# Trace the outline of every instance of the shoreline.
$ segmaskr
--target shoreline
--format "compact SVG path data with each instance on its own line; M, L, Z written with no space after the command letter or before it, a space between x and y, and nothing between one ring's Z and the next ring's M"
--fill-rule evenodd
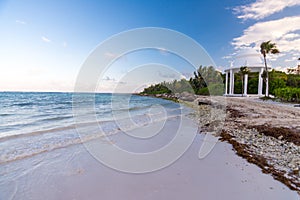
M205 134L196 134L194 141L184 154L172 164L160 170L153 172L138 174L125 173L109 168L94 158L86 148L81 144L74 145L13 162L1 165L0 172L0 199L40 199L46 196L46 199L100 199L139 199L143 200L162 199L197 199L201 198L214 200L221 199L245 200L262 199L272 199L276 200L287 199L298 199L298 194L271 177L263 175L258 167L237 156L228 143L218 141L215 147L205 159L198 159L199 149L205 140ZM133 140L126 134L117 134L110 137L111 143L101 139L91 141L88 143L98 145L110 145L115 144L126 149L136 152L149 152L155 150L169 142L174 135L174 127L178 126L179 118L176 120L169 120L159 137L154 137L152 141L144 140ZM197 124L191 123L196 128Z
M256 106L252 99L231 97L233 98L227 98L227 116L222 130L220 134L220 140L225 141L231 144L237 155L256 165L261 168L261 171L266 174L270 174L274 179L280 181L292 190L297 191L300 196L300 175L299 171L300 163L300 132L298 128L290 127L289 123L300 120L300 109L289 113L285 113L285 120L284 122L272 113L267 111L274 109L276 113L277 105L273 105L268 102L257 102ZM284 113L283 110L289 108L280 108L277 114ZM289 122L287 114L291 114L292 116ZM289 110L284 112L289 112Z
M197 199L201 197L205 199L243 199L247 200L258 199L298 199L299 194L278 181L274 180L272 176L263 174L258 166L249 162L236 154L230 143L218 141L223 129L234 130L227 115L233 115L240 116L230 121L235 124L244 117L233 109L231 114L227 110L227 104L222 102L224 98L210 97L212 98L198 96L198 101L180 101L186 105L184 107L190 106L197 112L194 116L186 113L188 118L185 131L178 135L176 130L180 127L182 111L177 117L170 118L163 124L159 121L148 125L149 134L158 129L160 133L146 140L132 138L136 134L147 135L145 127L128 130L122 129L116 134L109 135L109 140L105 138L95 138L86 142L72 145L37 154L33 156L7 163L0 164L0 199L40 199L45 196L49 199L100 199L119 199L123 198L148 200L153 199ZM189 133L195 135L194 140L184 153L174 162L162 169L152 172L135 174L118 171L107 166L93 156L85 144L92 145L96 148L116 145L130 152L144 153L155 151L167 145L177 135L183 138L177 140L179 146L183 144ZM206 157L200 157L201 148L208 143L216 144ZM145 163L135 163L119 158L124 161L124 167L128 164L135 166L148 166L153 162ZM219 131L216 136L212 135L198 134L198 130L211 133ZM85 131L94 131L93 127L84 127ZM185 99L192 99L192 96L186 95ZM57 135L66 135L65 130ZM161 101L149 99L152 103ZM40 141L46 141L44 136ZM181 106L176 104L176 108ZM246 116L247 112L242 114ZM198 129L200 124L202 128ZM171 109L171 113L175 110ZM10 145L13 147L18 145Z
M255 164L260 167L262 172L266 174L270 174L274 179L280 181L291 189L297 191L300 195L299 163L300 165L299 155L300 149L299 145L300 135L296 136L297 132L295 130L284 127L278 127L263 125L259 125L253 126L241 123L235 123L235 129L240 131L237 133L230 127L222 131L220 140L230 143L238 156L242 157L250 163ZM239 116L244 114L235 109L231 108L230 112L235 111L235 116L229 118L228 121L234 121L237 119L236 112ZM294 142L290 139L297 138ZM282 150L286 151L283 155ZM269 156L272 154L277 156ZM281 133L278 137L279 131ZM288 155L293 154L295 155Z
M227 101L226 110L226 118L223 124L220 124L220 120L215 118L216 114L209 120L201 119L208 117L206 113L196 117L199 122L202 134L213 131L220 141L230 143L237 155L258 166L264 174L270 174L275 180L284 184L292 190L297 191L300 196L300 127L295 122L300 121L300 109L292 107L288 104L283 103L263 101L251 98L239 97L213 97L209 100L210 96L189 95L185 94L183 100L188 99L188 102L180 100L181 97L171 96L171 98L176 98L179 102L183 102L188 106L198 110L200 112L211 111L211 106L219 103L223 101ZM273 115L278 111L278 115L284 113L284 120L281 120L280 116ZM165 95L149 95L157 98L161 98ZM249 106L244 109L239 109L246 104ZM290 127L290 123L294 123L295 127Z

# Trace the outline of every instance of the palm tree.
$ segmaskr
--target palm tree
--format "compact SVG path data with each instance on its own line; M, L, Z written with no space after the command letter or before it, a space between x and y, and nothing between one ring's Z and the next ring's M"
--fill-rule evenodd
M269 96L269 91L268 93L269 88L269 84L268 77L269 77L268 73L268 69L266 59L266 55L270 53L273 54L275 54L280 53L278 49L277 48L275 43L271 43L271 41L266 41L268 42L262 42L260 46L260 51L264 58L265 70L265 76L263 77L266 84L265 96Z
M239 72L241 76L242 82L242 97L244 93L243 88L244 90L244 79L245 75L249 73L250 71L248 67L246 66L241 66L240 68L240 72Z

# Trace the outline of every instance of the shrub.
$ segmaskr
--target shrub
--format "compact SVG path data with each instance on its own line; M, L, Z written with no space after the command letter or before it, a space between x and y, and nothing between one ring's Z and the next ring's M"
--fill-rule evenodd
M209 93L212 95L223 95L224 93L224 85L222 84L210 84L208 87Z
M202 95L210 95L209 91L207 87L206 87L199 89L197 93L197 94Z
M287 87L283 88L278 88L274 90L275 96L281 99L281 100L293 102L298 102L299 104L300 100L300 88L296 88Z

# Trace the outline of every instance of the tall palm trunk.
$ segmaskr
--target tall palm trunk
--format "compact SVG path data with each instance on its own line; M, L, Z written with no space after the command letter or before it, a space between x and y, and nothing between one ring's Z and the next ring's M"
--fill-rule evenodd
M266 54L265 53L263 54L265 67L266 75L266 79L265 83L266 83L265 93L265 97L269 97L269 75L267 65L266 58Z

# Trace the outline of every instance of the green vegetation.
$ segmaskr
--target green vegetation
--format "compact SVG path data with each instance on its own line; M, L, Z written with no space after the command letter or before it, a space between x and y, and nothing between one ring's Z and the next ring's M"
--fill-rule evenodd
M224 86L222 74L213 67L212 66L206 67L200 66L196 72L194 72L194 77L190 78L189 82L193 89L195 94L204 95L223 95L224 93Z
M163 85L167 87L171 92L171 93L175 94L173 93L181 93L185 91L186 92L193 93L194 91L192 87L191 86L191 85L188 80L184 79L180 79L182 80L175 80L171 82L164 82Z
M296 88L287 87L283 88L278 88L274 90L275 94L275 96L281 99L282 100L291 102L295 102L300 103L300 88Z
M194 72L194 76L188 80L184 79L179 80L175 80L171 82L165 82L153 85L147 88L146 87L142 93L143 94L155 95L160 94L172 94L185 92L194 93L200 95L223 95L225 90L224 86L225 80L225 75L216 70L212 67L206 67L200 66L197 71ZM287 101L296 102L300 103L300 75L294 74L287 74L284 72L273 70L269 72L269 93L282 100ZM236 94L243 94L243 78L245 74L248 74L248 94L257 94L258 82L258 72L250 72L246 67L241 67L240 72L235 74L235 82L234 89ZM266 87L266 83L264 83L264 88ZM270 99L266 97L265 99Z
M292 87L300 88L300 76L298 75L293 74L289 74L287 78L286 85Z
M170 94L171 92L171 90L167 89L169 88L164 85L165 84L159 83L161 84L151 85L150 87L143 89L145 90L141 93L144 94Z
M296 74L287 74L283 72L280 72L273 70L270 73L270 93L274 95L282 100L291 102L295 102L299 103L300 101L300 76Z
M269 72L269 93L275 95L274 89L275 90L277 88L283 88L287 86L288 75L286 73L279 71L271 70L273 71ZM292 85L291 87L293 87Z
M249 71L247 72L248 76L248 94L257 94L258 92L258 72L251 72ZM243 76L245 76L241 74L241 72L239 73L235 73L234 93L237 94L243 94Z
M171 82L165 82L154 85L144 89L144 91L140 94L172 94L186 92L193 93L201 95L224 95L224 86L221 72L215 70L213 66L206 67L200 66L197 71L194 72L194 77L192 77L188 80L184 79L179 80L175 80Z
M245 93L244 92L243 90L244 86L244 78L247 73L248 75L250 71L248 67L247 66L244 66L240 67L240 70L238 74L241 76L242 85L242 89L241 94Z

